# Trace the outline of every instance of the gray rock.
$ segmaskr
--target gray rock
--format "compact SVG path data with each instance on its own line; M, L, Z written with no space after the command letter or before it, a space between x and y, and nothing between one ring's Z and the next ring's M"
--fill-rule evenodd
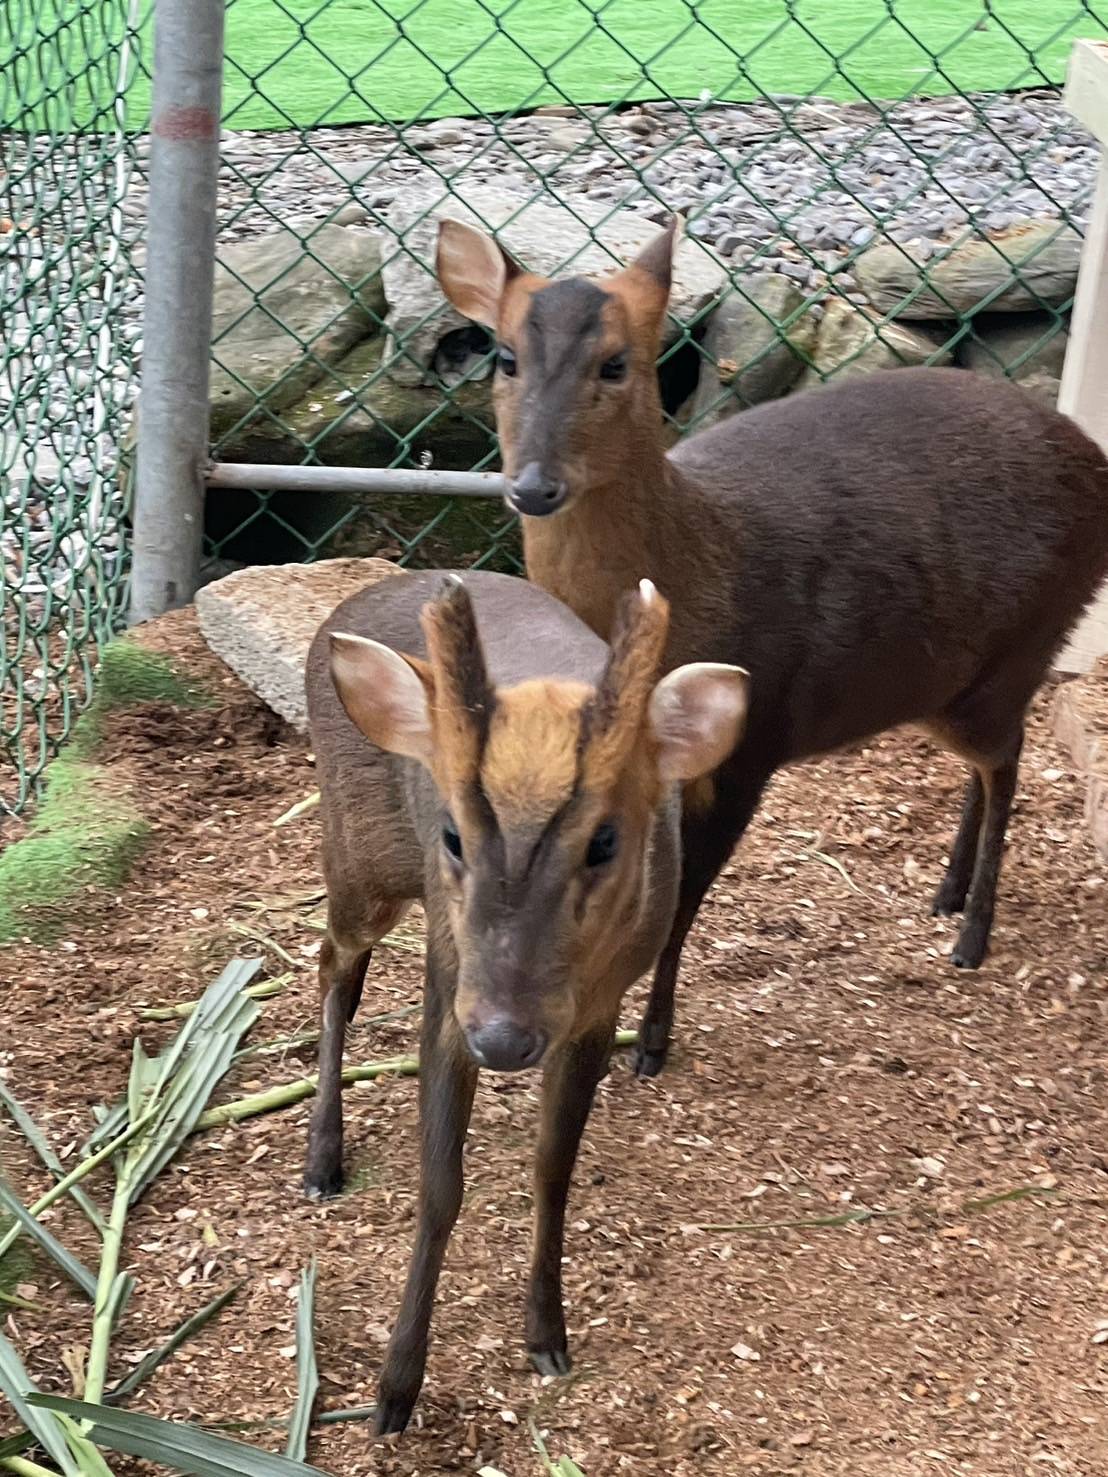
M1009 377L1021 382L1035 376L1060 377L1068 340L1068 324L1062 323L1051 313L1041 312L1021 314L979 314L973 320L973 337L963 340L957 351L958 362L968 368L992 377Z
M222 442L219 454L229 460L300 462L306 442L312 444L320 460L329 465L386 466L396 457L402 438L411 437L411 457L416 460L429 453L436 468L465 469L490 453L495 447L490 379L455 384L447 401L436 384L404 384L391 372L383 353L384 339L380 336L360 342L332 368L334 374L313 384L276 419L260 413Z
M1029 394L1049 408L1056 409L1061 385L1060 377L1046 373L1038 372L1030 375L1020 381L1021 387Z
M634 256L657 235L657 225L626 208L614 211L595 203L578 203L574 210L491 185L469 186L459 179L455 186L465 197L445 196L440 181L421 183L399 195L389 213L389 226L404 241L405 251L389 252L383 271L391 343L405 348L407 357L395 356L390 372L402 385L418 383L432 363L438 343L445 333L466 323L444 299L433 274L438 222L446 216L495 229L510 221L499 234L509 250L529 269L548 275L563 270L590 275L611 271ZM677 250L669 311L680 321L690 320L720 294L726 278L721 265L690 242ZM671 321L667 326L667 342L675 340L679 330Z
M797 390L819 386L825 382L823 376L833 375L835 380L878 371L927 363L949 364L953 356L951 352L942 348L946 332L940 328L909 328L899 323L880 323L879 316L835 297L827 302L812 354L813 367L804 371L797 383Z
M330 219L334 225L345 226L363 224L369 217L369 212L367 207L357 201L349 201L334 212Z
M294 402L322 372L320 365L332 364L375 327L372 315L384 313L378 237L329 224L310 233L306 247L293 232L283 231L224 248L215 275L213 311L213 361L210 393L214 436L253 409L257 395L275 412Z
M396 566L380 558L322 560L312 564L275 565L246 568L204 585L195 595L198 624L209 646L264 702L299 731L307 731L304 668L310 645L320 625L343 599L370 584L400 572Z
M697 429L705 428L749 406L784 395L805 368L804 356L813 352L817 326L809 314L801 315L782 334L777 328L805 305L805 295L788 278L772 272L741 282L749 301L738 293L727 297L711 318L701 346L705 355L688 420Z
M1039 220L970 239L944 253L942 247L926 265L913 258L913 247L877 246L861 255L854 267L857 277L875 308L905 319L929 319L972 311L988 297L990 309L1001 311L1029 311L1046 304L1055 307L1069 300L1074 292L1083 240L1076 231L1053 220Z

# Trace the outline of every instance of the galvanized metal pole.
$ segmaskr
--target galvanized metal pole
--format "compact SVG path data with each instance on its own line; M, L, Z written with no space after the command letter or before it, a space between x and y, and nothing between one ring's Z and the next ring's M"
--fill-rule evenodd
M300 466L277 464L216 463L207 470L208 487L228 489L348 493L352 495L415 496L444 496L490 498L503 497L507 489L502 474L423 469L389 469L354 467Z
M197 588L203 531L204 477L208 453L208 388L219 159L224 0L156 0L143 364L135 493L131 621L140 621L188 603Z

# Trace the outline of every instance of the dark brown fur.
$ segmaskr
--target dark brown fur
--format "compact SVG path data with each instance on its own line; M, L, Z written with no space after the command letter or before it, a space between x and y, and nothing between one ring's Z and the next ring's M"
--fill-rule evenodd
M1108 462L1074 424L1008 384L948 369L912 369L848 379L838 386L760 406L664 451L654 361L668 291L672 233L662 234L633 267L601 283L608 301L598 309L594 293L505 273L475 233L452 227L455 255L469 258L474 285L466 306L517 352L516 377L497 376L498 423L509 484L524 468L563 499L552 516L522 518L528 574L606 635L618 595L646 573L672 603L667 665L706 659L741 662L752 675L750 722L742 745L714 779L714 801L686 805L682 897L644 1021L639 1070L658 1072L667 1052L680 947L702 899L745 828L772 773L781 766L910 722L922 724L973 766L963 820L934 909L943 914L966 910L953 962L975 968L985 955L1027 704L1108 568ZM549 293L560 292L559 348L532 362L533 325ZM629 362L626 383L606 386L598 366L623 349ZM546 413L549 396L561 407L552 425Z

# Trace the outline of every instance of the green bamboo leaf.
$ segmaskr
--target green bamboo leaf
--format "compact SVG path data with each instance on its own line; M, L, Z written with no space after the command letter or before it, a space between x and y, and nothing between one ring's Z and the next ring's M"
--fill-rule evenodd
M318 1468L190 1425L158 1419L144 1414L91 1404L63 1397L34 1394L28 1401L37 1409L63 1414L87 1423L87 1434L97 1445L172 1468L191 1477L325 1477Z
M0 1460L11 1456L20 1454L33 1444L34 1438L29 1430L26 1429L0 1440Z
M56 1264L74 1284L90 1298L94 1298L96 1289L96 1279L90 1270L62 1245L44 1225L33 1216L2 1180L0 1180L0 1206L7 1210L22 1228Z
M0 1388L9 1400L15 1415L68 1477L82 1477L53 1414L33 1407L37 1392L15 1347L0 1330Z
M163 1055L154 1059L152 1078L159 1091L169 1082L180 1063L193 1046L199 1032L207 1032L231 1011L237 1009L236 997L245 989L261 965L262 960L237 958L229 964L196 1004L185 1025ZM126 1098L110 1107L97 1109L97 1125L81 1151L87 1153L114 1137L125 1128L128 1117L128 1104Z
M66 1171L44 1135L22 1105L0 1079L0 1102L20 1132L39 1156L45 1166L56 1179L62 1179ZM96 1206L79 1186L75 1186L68 1192L98 1233L103 1231L104 1220Z
M200 1330L234 1298L243 1284L239 1283L233 1285L177 1326L164 1342L145 1356L126 1377L117 1383L104 1397L105 1404L118 1404L143 1383L180 1347L194 1334Z
M319 1390L319 1378L315 1352L313 1324L317 1264L314 1255L307 1268L302 1271L299 1289L296 1326L296 1358L298 1393L291 1417L285 1455L301 1463L305 1458L313 1407Z

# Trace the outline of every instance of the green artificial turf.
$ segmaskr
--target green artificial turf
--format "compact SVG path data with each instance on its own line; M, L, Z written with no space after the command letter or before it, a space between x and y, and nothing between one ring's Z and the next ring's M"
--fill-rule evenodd
M1073 38L1108 36L1108 0L956 0L456 0L228 0L225 119L229 128L250 129L497 113L553 103L605 103L662 97L748 99L767 93L818 94L841 99L1020 88L1061 81ZM123 0L12 0L0 6L0 57L25 43L46 12L63 18L57 41L36 51L42 57L88 58L91 84L44 101L25 66L9 67L0 94L0 110L10 121L22 108L57 128L109 119L114 45L127 10ZM149 104L149 82L140 69L129 88L129 121L140 127Z

